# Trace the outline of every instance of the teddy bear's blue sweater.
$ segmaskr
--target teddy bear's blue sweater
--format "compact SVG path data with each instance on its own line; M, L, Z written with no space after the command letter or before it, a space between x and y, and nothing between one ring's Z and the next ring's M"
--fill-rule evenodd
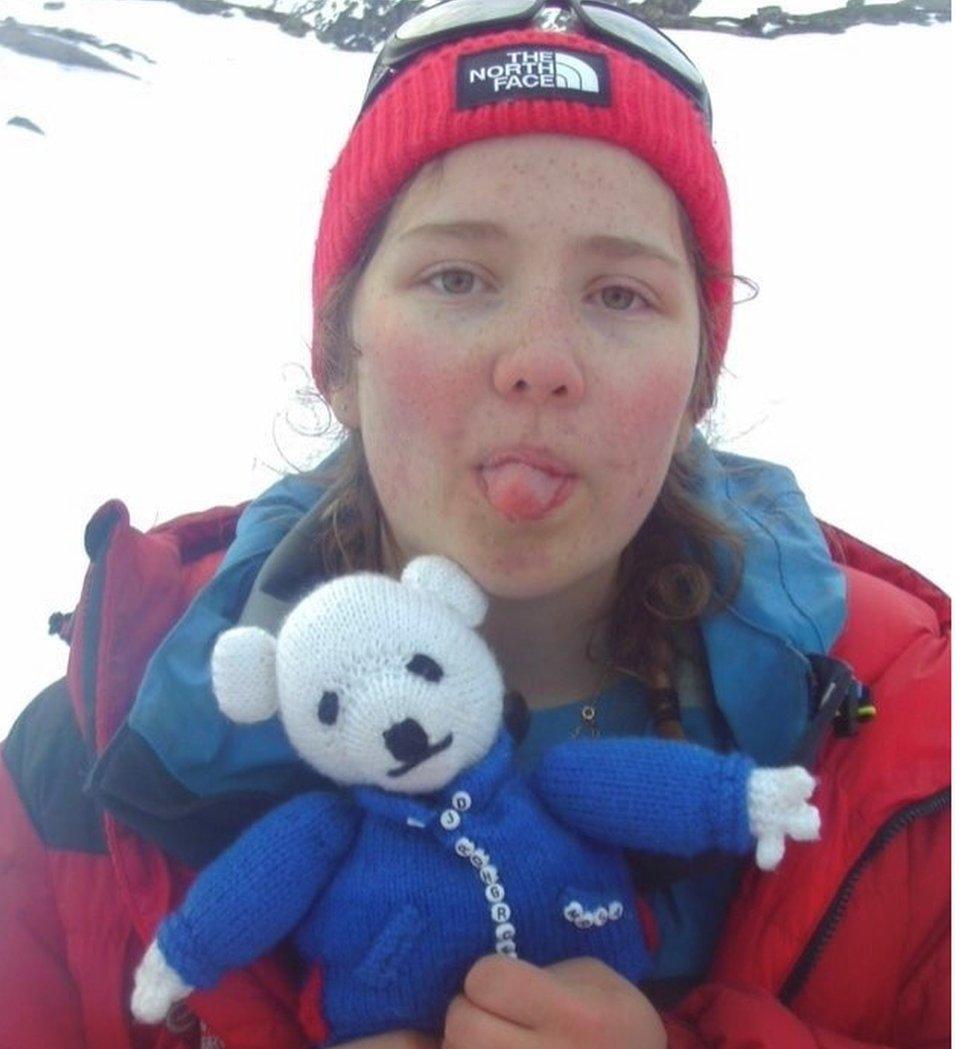
M649 738L579 740L550 749L529 781L515 770L511 738L504 731L486 757L437 794L418 797L359 787L350 796L324 792L301 794L266 815L200 875L180 909L164 921L157 938L167 960L193 987L211 987L225 970L245 965L292 932L305 957L324 966L323 1013L330 1027L329 1044L398 1028L439 1032L447 1006L474 960L493 951L511 952L540 966L580 954L600 958L635 982L650 975L650 964L622 846L684 856L711 849L744 853L751 844L746 808L746 780L755 763L747 758Z

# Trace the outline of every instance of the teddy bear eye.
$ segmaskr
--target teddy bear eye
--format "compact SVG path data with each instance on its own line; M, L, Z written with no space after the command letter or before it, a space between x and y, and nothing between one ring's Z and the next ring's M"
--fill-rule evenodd
M444 672L441 666L432 658L426 654L417 653L411 659L407 666L407 670L423 678L428 681L436 683L443 677Z
M339 698L336 692L328 691L324 691L319 702L317 714L320 722L329 725L335 724L338 714Z

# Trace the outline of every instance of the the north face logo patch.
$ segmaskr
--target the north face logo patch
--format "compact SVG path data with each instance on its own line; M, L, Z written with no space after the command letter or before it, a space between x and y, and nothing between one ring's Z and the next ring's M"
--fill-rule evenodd
M604 106L610 105L609 69L604 56L559 48L549 49L500 49L460 57L457 68L457 106L461 109L520 98L556 98Z

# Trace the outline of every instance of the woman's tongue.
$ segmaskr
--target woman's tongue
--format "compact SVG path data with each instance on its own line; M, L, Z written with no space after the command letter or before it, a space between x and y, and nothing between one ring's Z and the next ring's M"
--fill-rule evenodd
M565 475L555 475L524 462L513 461L483 468L482 473L486 486L488 501L497 511L512 521L534 520L543 517L555 506L569 477Z

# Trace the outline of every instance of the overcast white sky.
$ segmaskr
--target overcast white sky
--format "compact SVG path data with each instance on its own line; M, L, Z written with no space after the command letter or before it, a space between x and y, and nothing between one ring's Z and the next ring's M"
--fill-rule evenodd
M78 29L137 49L150 58L111 59L134 77L70 68L0 50L0 344L4 351L2 417L7 495L1 538L7 555L6 686L0 699L0 736L32 694L64 669L64 645L44 635L48 613L75 605L86 566L81 537L88 517L109 497L123 498L140 529L184 512L247 499L271 483L288 458L303 462L324 447L292 436L282 416L303 416L294 395L307 354L310 255L326 174L355 112L371 58L337 52L243 18L199 17L168 4L112 0L69 0L55 12L35 0L4 0L3 15ZM804 36L764 42L714 34L675 34L709 81L715 108L715 134L732 192L737 270L761 284L760 298L737 309L717 427L722 446L791 465L817 514L910 562L945 587L954 580L946 526L953 480L949 451L950 241L960 222L948 189L953 130L950 26L927 29L861 27L840 37ZM756 5L735 0L704 0L696 14L749 13ZM44 135L6 124L14 115L30 118ZM828 5L806 0L782 6L798 12Z

